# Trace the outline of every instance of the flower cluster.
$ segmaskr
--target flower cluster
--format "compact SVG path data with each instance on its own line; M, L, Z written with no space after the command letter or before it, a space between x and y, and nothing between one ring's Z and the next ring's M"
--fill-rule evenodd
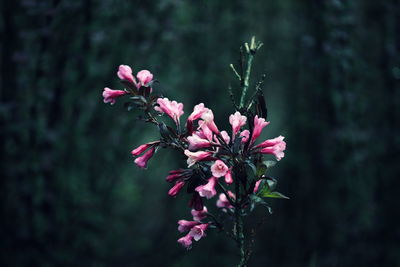
M160 133L160 139L140 145L131 151L135 164L140 168L147 168L149 161L160 148L172 148L180 151L186 159L185 167L175 170L171 170L165 179L168 183L172 184L168 192L169 196L176 197L186 188L185 192L190 195L189 204L193 220L178 220L178 231L186 234L178 239L178 243L189 249L194 241L198 241L205 236L208 230L214 228L225 231L224 221L234 221L234 226L230 234L238 244L241 250L241 260L245 261L245 256L243 248L243 217L249 214L257 204L269 207L263 198L287 198L281 193L274 191L277 181L267 175L268 169L277 162L269 160L264 160L264 156L271 155L279 162L285 155L286 143L283 136L258 142L264 128L270 123L266 119L266 110L264 98L259 88L246 107L243 102L249 77L249 72L238 74L235 69L231 66L241 81L245 80L240 106L234 103L236 111L228 117L231 127L228 131L220 129L214 119L214 112L201 103L195 106L187 118L185 124L181 124L184 108L183 104L159 95L153 91L153 74L147 70L141 70L134 77L130 67L126 65L120 65L117 74L125 88L124 90L113 90L107 87L103 91L104 102L114 104L118 98L124 95L131 96L125 106L129 109L133 107L143 110L145 115L144 120L156 125ZM248 57L253 56L262 44L256 43L253 38L251 45L245 44ZM217 216L207 209L204 203L218 195L213 209L219 214ZM159 119L164 113L174 122L168 124L176 126L171 127ZM250 110L256 105L255 111Z

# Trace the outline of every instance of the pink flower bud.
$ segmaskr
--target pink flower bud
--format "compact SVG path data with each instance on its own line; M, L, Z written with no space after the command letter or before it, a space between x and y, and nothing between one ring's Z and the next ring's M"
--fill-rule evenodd
M221 131L220 133L222 137L226 144L229 144L230 142L230 138L227 132L225 131Z
M178 223L179 227L178 225L178 231L182 233L191 230L194 226L199 224L199 222L195 221L179 220Z
M192 150L196 150L200 148L210 147L212 145L209 140L205 139L202 138L195 133L191 136L187 137L187 139L189 143L189 149Z
M135 149L131 151L131 153L133 156L137 156L139 155L149 148L152 144L148 144L150 143L141 145Z
M104 103L109 103L112 105L116 102L116 98L123 95L127 94L128 93L122 90L113 90L107 87L105 87L102 95L104 99Z
M155 151L155 147L153 147L146 152L140 157L136 158L135 161L134 161L137 166L141 168L146 168L147 166L148 161L153 155Z
M220 160L216 160L214 164L211 167L211 171L213 176L218 178L224 176L226 176L225 175L229 169L226 164L222 161Z
M192 237L189 232L187 235L179 239L178 240L177 242L181 244L181 245L187 249L190 249L192 244L193 237Z
M255 186L253 192L256 193L258 192L259 188L260 185L262 180L261 179L257 181L256 180Z
M233 182L231 171L230 169L226 172L225 177L225 182L228 184L232 184Z
M193 112L189 115L188 120L193 121L198 119L202 116L204 112L208 111L208 108L205 107L203 103L197 104L194 108Z
M217 182L217 178L215 177L211 177L210 179L209 177L208 183L204 185L201 185L195 188L195 191L199 192L199 194L201 197L205 197L208 199L209 199L216 195L216 193L215 186Z
M192 152L188 150L185 150L184 153L188 158L187 161L188 167L190 167L196 163L196 162L209 159L213 153L211 152L204 151Z
M237 112L229 116L229 121L232 126L232 135L235 136L239 132L241 127L246 124L247 119L246 117L241 115L240 112Z
M142 70L138 72L136 76L141 86L145 86L152 81L153 77L153 75L150 71L146 70Z
M179 119L184 113L183 109L183 105L182 103L178 103L175 101L171 101L167 98L158 98L156 102L160 105L155 107L155 110L162 113L166 113L169 117L173 119L178 126L179 124Z
M255 141L260 135L264 127L268 125L269 123L270 122L265 122L265 119L263 118L258 118L258 116L257 114L254 118L254 126L252 135L251 139L251 143L252 145Z
M233 207L230 203L227 197L224 193L221 193L219 196L219 198L216 203L216 206L220 208L233 208Z
M277 142L273 145L269 147L262 148L260 151L260 153L265 154L271 154L275 156L275 157L278 161L282 159L284 156L285 155L283 151L286 149L286 144L284 141L280 141L278 142Z
M180 191L185 184L185 182L183 181L179 181L181 182L178 182L169 190L168 195L172 196L170 197L175 197Z
M203 210L198 211L198 210L193 209L192 208L191 213L193 217L193 220L198 221L200 221L206 218L207 216L208 211L206 205L205 207L204 205Z
M117 73L118 77L122 80L126 80L131 82L136 85L136 81L132 74L132 69L127 65L120 65Z
M219 131L214 121L214 117L213 113L211 109L208 109L207 111L203 113L201 117L204 121L210 130L216 134L219 134Z
M278 136L278 137L271 139L266 140L263 142L256 146L254 147L258 148L261 148L270 147L282 142L283 142L284 138L283 136Z
M193 238L195 241L199 241L202 237L206 236L205 232L208 227L208 225L210 224L207 223L203 224L197 225L192 228L189 233Z
M250 134L249 130L243 130L240 134L241 137L243 137L242 139L242 143L246 143L248 141Z
M212 132L207 125L203 120L201 120L197 123L199 123L199 128L197 134L200 137L207 140L212 141L213 139L213 134Z

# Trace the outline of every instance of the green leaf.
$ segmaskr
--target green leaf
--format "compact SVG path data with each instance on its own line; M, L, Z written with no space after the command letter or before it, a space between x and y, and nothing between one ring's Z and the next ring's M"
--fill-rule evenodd
M259 204L263 206L266 207L269 213L272 214L272 208L260 197L256 195L252 194L253 195L250 195L251 202L251 206L250 210L252 211L258 203Z
M263 164L267 167L265 168L270 168L276 165L277 162L272 160L267 160L269 161L263 161Z
M267 109L263 93L261 90L258 90L257 99L257 104L255 108L256 108L256 114L260 117L267 119Z
M281 193L275 191L273 192L267 192L262 194L262 197L275 198L288 199L290 198L286 196Z

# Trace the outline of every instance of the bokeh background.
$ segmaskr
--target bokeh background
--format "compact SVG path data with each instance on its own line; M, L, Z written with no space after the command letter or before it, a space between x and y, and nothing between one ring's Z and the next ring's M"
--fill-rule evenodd
M265 92L271 123L262 137L269 138L284 134L288 144L286 156L270 174L279 180L278 189L292 199L271 201L275 214L269 215L261 207L245 223L252 226L265 216L267 220L256 236L254 254L248 266L341 266L400 266L399 152L400 74L400 1L353 0L205 1L165 0L160 1L85 0L1 0L1 25L0 96L1 175L0 266L233 266L237 261L236 249L226 237L212 232L187 252L176 243L180 235L176 228L177 219L190 218L185 195L172 199L167 196L168 184L163 180L169 170L185 166L183 157L162 149L151 161L146 171L136 168L129 152L138 145L158 138L156 129L135 119L137 114L125 111L121 103L112 106L102 103L101 90L106 86L121 89L116 74L118 64L130 64L136 71L149 68L160 82L157 89L170 98L184 102L186 115L190 113L193 105L203 102L215 111L217 124L227 128L231 107L227 90L229 83L238 88L227 65L237 62L239 45L254 35L265 44L255 60L253 81L266 72Z

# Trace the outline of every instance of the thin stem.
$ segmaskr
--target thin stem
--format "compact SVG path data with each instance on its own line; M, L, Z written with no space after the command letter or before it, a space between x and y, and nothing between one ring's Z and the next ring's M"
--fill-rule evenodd
M241 205L241 192L239 177L236 177L235 182L235 191L236 195L235 204L235 234L240 254L240 262L237 267L242 267L246 266L246 258L244 245L244 241L243 220L243 213Z

